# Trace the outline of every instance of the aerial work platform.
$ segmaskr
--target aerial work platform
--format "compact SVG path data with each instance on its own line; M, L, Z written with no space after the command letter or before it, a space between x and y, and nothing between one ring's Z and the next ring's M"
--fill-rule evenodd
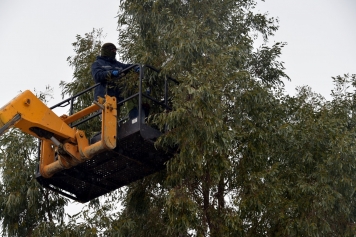
M69 169L62 170L54 175L50 178L43 178L39 172L37 174L37 180L44 186L72 199L82 202L86 202L100 196L136 181L165 168L164 163L174 155L171 152L158 149L154 146L154 142L161 134L159 131L145 124L139 122L136 118L122 125L118 129L117 147L113 150L107 151L97 155L85 162ZM92 143L100 139L101 133L92 138Z
M172 78L165 76L160 76L158 70L152 67L135 64L121 72L121 82L129 74L135 81L130 84L136 86L121 90L129 92L122 99L107 95L81 110L75 112L76 102L81 106L83 101L77 98L85 94L92 93L97 84L49 108L30 91L24 91L0 109L0 134L4 133L9 127L15 127L24 132L40 139L38 154L39 162L36 178L41 185L74 200L81 202L86 202L143 178L165 168L165 162L174 156L175 149L154 146L157 139L165 133L167 128L159 130L157 125L151 124L148 121L146 106L150 107L150 114L165 113L170 111L168 92L169 82L179 83ZM51 110L60 107L69 106L69 115L58 116ZM124 108L128 109L130 105L135 104L136 113L125 114ZM143 90L143 81L146 86L151 84L154 89L152 94ZM140 72L137 81L137 74L127 73L136 67L140 67ZM101 131L92 135L96 128Z

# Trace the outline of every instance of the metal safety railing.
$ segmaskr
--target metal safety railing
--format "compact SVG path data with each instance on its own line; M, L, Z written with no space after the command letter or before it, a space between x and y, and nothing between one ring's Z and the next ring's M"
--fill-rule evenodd
M171 110L169 103L169 81L179 85L179 82L173 78L169 76L164 76L164 88L163 92L164 92L163 98L155 98L150 95L143 93L142 85L145 80L145 71L148 70L152 71L158 74L160 73L160 70L154 67L149 65L134 64L129 67L121 71L122 78L129 72L136 67L140 67L139 73L138 84L138 88L137 93L132 94L123 99L118 101L118 105L123 105L124 103L134 99L134 98L138 98L138 117L141 118L142 114L142 105L143 97L152 102L156 106L160 106L167 110ZM69 115L71 115L75 112L74 109L74 104L77 98L87 93L92 93L95 88L101 84L98 83L66 99L50 107L50 109L54 109L60 107L65 107L70 106L69 111ZM100 115L102 111L98 111L79 121L75 123L70 124L71 127L75 127L88 121Z

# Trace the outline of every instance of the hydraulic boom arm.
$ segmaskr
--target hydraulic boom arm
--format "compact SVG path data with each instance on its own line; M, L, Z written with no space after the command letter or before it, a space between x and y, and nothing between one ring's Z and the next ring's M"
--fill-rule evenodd
M41 139L41 147L40 172L43 177L49 178L59 171L70 168L91 158L95 155L109 149L113 149L116 147L117 123L117 105L115 97L106 96L104 104L94 104L70 116L63 116L59 117L31 92L27 90L20 94L0 109L0 135L11 127L16 127L26 133ZM78 130L75 128L71 128L68 124L98 110L102 110L102 133L101 140L95 143L90 145L84 131Z

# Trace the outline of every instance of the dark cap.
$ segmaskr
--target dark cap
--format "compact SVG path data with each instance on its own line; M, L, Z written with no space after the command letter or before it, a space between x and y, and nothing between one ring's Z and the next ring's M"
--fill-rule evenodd
M111 58L115 58L116 54L116 51L117 49L115 45L111 43L106 43L102 45L101 50L101 56L106 56Z

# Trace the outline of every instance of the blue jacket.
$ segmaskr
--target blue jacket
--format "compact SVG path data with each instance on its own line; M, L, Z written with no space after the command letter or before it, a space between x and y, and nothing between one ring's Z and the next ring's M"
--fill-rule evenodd
M120 98L120 90L116 84L115 86L115 82L120 78L116 77L112 77L110 73L114 70L118 70L119 72L124 69L132 65L133 64L124 64L114 59L104 56L97 56L96 61L92 64L91 68L92 76L95 82L96 83L100 83L100 85L94 89L94 99L97 100L98 96L105 98L105 94L112 96L116 96L119 102ZM110 79L112 80L107 80Z

